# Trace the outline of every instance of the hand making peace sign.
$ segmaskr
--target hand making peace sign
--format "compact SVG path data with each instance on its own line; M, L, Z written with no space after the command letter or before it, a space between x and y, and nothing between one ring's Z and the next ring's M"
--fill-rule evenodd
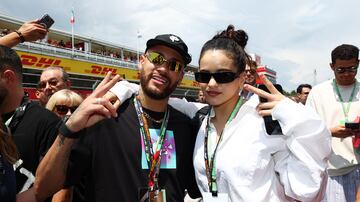
M88 127L96 123L105 118L109 118L118 116L116 111L120 103L118 102L112 104L109 100L102 98L109 90L112 87L120 80L120 76L117 75L111 79L111 72L108 72L106 76L98 86L93 92L93 93L86 98L74 112L66 123L66 127L73 132L77 132L84 128Z
M267 99L267 102L260 103L257 107L257 112L258 110L259 115L264 116L271 115L272 110L277 103L278 103L285 98L285 96L279 92L271 82L267 79L265 75L261 74L263 75L259 75L260 80L261 80L268 89L270 93L264 91L260 89L247 84L244 85L244 89L256 94L260 97Z

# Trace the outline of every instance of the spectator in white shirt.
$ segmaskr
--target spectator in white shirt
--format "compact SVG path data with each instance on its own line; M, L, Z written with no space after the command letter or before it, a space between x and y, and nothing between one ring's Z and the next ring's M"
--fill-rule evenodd
M310 92L305 105L312 107L324 121L331 132L332 138L332 153L329 159L327 172L329 176L326 194L326 201L331 202L342 202L355 201L356 190L360 183L360 157L358 141L360 133L359 128L347 127L347 122L359 122L360 102L360 83L356 78L359 62L359 48L350 44L342 44L334 49L331 53L331 60L330 67L334 74L334 78L325 81L315 86Z

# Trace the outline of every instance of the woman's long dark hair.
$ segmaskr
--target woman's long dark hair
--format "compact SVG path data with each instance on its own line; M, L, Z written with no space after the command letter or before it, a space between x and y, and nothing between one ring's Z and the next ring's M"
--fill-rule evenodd
M212 39L206 42L202 48L200 55L200 60L205 52L208 50L224 50L228 56L230 58L234 61L234 65L238 68L238 74L242 73L245 69L246 64L252 59L244 50L248 40L248 34L243 30L235 30L235 27L233 25L229 25L226 30L224 30L215 35Z
M5 124L3 124L1 116L0 117L0 153L5 160L12 164L16 162L18 158L18 154L17 149L13 141Z

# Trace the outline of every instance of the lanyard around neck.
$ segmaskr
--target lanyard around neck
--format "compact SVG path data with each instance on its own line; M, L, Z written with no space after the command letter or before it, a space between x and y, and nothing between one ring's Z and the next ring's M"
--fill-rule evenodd
M30 102L28 98L29 97L24 96L22 99L20 106L16 108L16 109L9 119L7 121L6 119L5 125L10 128L11 132L15 132L14 131L22 119L24 115L25 111L27 107Z
M148 185L150 190L159 190L158 180L158 176L160 169L160 165L162 154L163 144L166 134L166 130L168 122L169 117L169 113L168 108L166 108L165 117L160 130L160 135L157 140L155 153L153 149L148 123L143 111L140 101L135 97L134 99L134 103L138 118L140 125L140 132L144 141L145 151L149 169L148 181Z
M335 88L337 94L341 102L342 109L345 117L345 121L348 121L348 115L351 103L351 102L353 99L353 98L355 91L357 82L355 81L350 97L348 101L347 107L346 105L345 107L344 101L342 97L338 86L334 78L333 83L333 84Z
M208 114L207 124L205 129L204 146L204 156L205 162L206 174L208 179L208 183L209 189L211 192L213 196L217 196L218 191L217 186L216 178L215 157L218 146L221 140L223 135L223 130L221 133L219 139L217 143L214 151L211 157L210 161L209 162L208 145L208 138L210 131L210 115L211 109ZM231 113L229 117L225 126L226 127L234 118L238 112L240 108L243 103L243 99L240 95L240 97L235 107Z

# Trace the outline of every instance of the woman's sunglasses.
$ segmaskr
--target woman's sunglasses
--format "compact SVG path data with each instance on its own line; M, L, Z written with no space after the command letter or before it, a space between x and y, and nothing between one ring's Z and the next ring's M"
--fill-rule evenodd
M153 52L147 52L149 53L145 54L146 57L149 61L155 65L160 65L158 66L165 64L163 63L167 63L170 71L179 72L184 68L184 65L178 61L174 60L166 60L164 56L159 53Z
M208 83L211 79L213 77L217 83L229 83L235 80L235 79L240 76L236 73L232 72L218 72L214 73L206 72L196 72L195 75L195 80L200 83Z
M65 105L55 105L55 108L58 113L63 115L68 113L69 109L72 114L75 110L76 110L78 106L69 107Z
M358 65L356 65L352 67L339 67L335 68L336 73L342 74L346 72L353 73L355 73L357 71L358 67Z

